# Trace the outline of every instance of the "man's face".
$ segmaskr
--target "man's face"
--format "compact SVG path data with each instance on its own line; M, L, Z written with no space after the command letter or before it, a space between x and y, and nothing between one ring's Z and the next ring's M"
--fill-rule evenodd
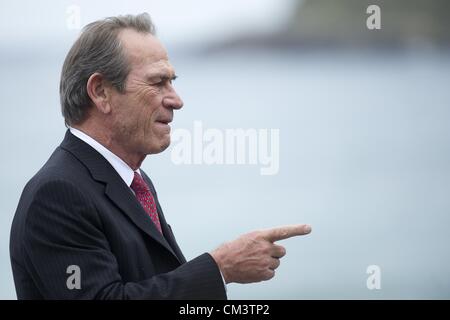
M126 56L130 64L130 72L127 78L124 94L113 90L110 102L112 110L112 116L114 136L114 142L118 143L130 153L144 155L162 152L170 145L170 126L167 124L173 120L173 109L180 109L184 104L173 88L172 81L175 77L175 72L168 60L167 52L157 38L150 34L139 33L133 30L125 29L119 35Z

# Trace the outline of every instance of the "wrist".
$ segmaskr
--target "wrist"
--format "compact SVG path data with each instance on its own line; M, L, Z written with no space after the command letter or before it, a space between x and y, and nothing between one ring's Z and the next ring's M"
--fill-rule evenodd
M225 284L227 284L231 282L229 279L228 273L227 273L224 261L224 257L222 253L221 252L220 248L219 248L209 253L213 259L216 263L218 267Z

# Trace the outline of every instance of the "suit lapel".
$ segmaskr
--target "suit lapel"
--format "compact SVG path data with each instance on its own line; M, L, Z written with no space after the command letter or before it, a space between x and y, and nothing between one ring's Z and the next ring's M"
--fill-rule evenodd
M85 142L71 134L69 129L60 147L66 150L75 156L78 160L82 162L90 172L94 180L105 183L105 194L122 212L128 216L133 223L145 233L165 248L181 263L180 259L168 242L158 230L152 221L148 217L144 210L135 197L131 190L120 177L119 175L105 158Z
M160 206L156 191L150 178L146 174L142 169L141 172L144 179L148 185L154 197L158 212L162 229L165 236L165 238L178 257L183 264L186 260L174 237L173 233L170 227L166 221L161 206Z
M163 214L162 215L162 210L158 202L158 200L156 200L156 201L158 212L161 212L160 217L163 222L165 228L163 228L163 232L168 242L173 249L174 251L177 255L181 263L185 263L187 261L186 260L174 237L173 233L170 227L165 220L165 218Z
M137 200L134 195L122 180L122 184L110 183L106 184L105 193L113 203L121 209L138 227L168 250L179 260L179 259L168 242L159 231Z

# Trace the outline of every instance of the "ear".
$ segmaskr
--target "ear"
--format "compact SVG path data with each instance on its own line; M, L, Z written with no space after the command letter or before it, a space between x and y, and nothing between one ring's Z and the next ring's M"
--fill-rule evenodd
M97 110L104 114L107 114L111 112L110 97L110 93L107 82L104 78L102 74L96 72L90 76L87 82L86 88L89 96Z

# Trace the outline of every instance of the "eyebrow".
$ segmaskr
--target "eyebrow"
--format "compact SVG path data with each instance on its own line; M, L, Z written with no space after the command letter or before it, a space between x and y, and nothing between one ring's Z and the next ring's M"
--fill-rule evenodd
M171 76L165 73L160 73L162 74L154 74L146 76L146 79L151 82L155 80L155 79L159 79L163 81L170 80L175 80L178 76L174 74Z

